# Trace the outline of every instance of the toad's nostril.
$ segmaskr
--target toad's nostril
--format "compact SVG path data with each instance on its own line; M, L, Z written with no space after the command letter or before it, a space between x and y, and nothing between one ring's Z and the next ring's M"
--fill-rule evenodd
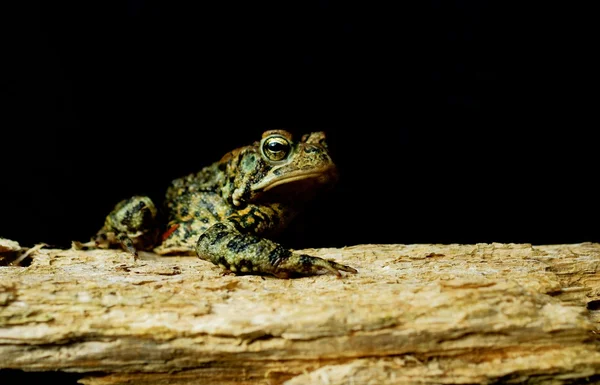
M313 145L307 145L305 148L305 153L313 153L318 151L318 147L317 147Z

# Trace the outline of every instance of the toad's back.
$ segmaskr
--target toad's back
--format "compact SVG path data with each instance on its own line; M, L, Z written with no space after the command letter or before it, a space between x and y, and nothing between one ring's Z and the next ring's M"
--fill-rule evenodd
M162 238L162 242L154 251L160 254L193 254L198 237L211 226L216 223L224 220L233 213L234 209L221 194L221 187L224 174L219 168L219 164L215 163L194 174L174 180L166 193L165 207L168 217L168 223Z

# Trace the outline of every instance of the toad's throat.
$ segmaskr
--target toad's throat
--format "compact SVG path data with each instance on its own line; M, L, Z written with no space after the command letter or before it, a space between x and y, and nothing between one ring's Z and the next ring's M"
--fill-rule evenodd
M329 180L328 174L333 171L333 167L326 167L321 169L303 170L294 171L278 177L264 180L260 183L256 184L251 187L252 191L262 190L264 192L281 185L308 179L323 179L323 181Z

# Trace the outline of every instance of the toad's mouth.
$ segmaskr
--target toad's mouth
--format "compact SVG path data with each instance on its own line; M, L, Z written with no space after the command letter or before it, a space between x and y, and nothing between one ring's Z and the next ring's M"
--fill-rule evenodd
M264 192L281 185L309 179L313 179L317 182L322 183L326 182L332 178L331 174L334 174L335 167L328 166L319 169L303 170L299 170L285 174L286 175L279 176L272 178L268 178L259 183L252 186L250 190L255 191L260 190Z

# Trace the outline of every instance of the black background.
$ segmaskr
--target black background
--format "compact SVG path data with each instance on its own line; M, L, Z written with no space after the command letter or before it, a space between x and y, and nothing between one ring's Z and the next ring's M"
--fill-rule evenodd
M264 129L285 128L297 133L324 129L342 176L338 188L297 221L286 241L293 246L340 246L361 243L448 243L501 242L564 243L600 240L597 197L597 145L593 135L598 126L592 75L591 11L585 9L481 1L414 1L389 3L336 1L180 2L132 0L115 2L22 2L2 12L4 26L1 131L0 235L31 245L39 241L66 247L72 239L86 240L101 226L104 216L118 200L136 194L148 194L160 200L170 180L200 169L234 148L258 139Z

